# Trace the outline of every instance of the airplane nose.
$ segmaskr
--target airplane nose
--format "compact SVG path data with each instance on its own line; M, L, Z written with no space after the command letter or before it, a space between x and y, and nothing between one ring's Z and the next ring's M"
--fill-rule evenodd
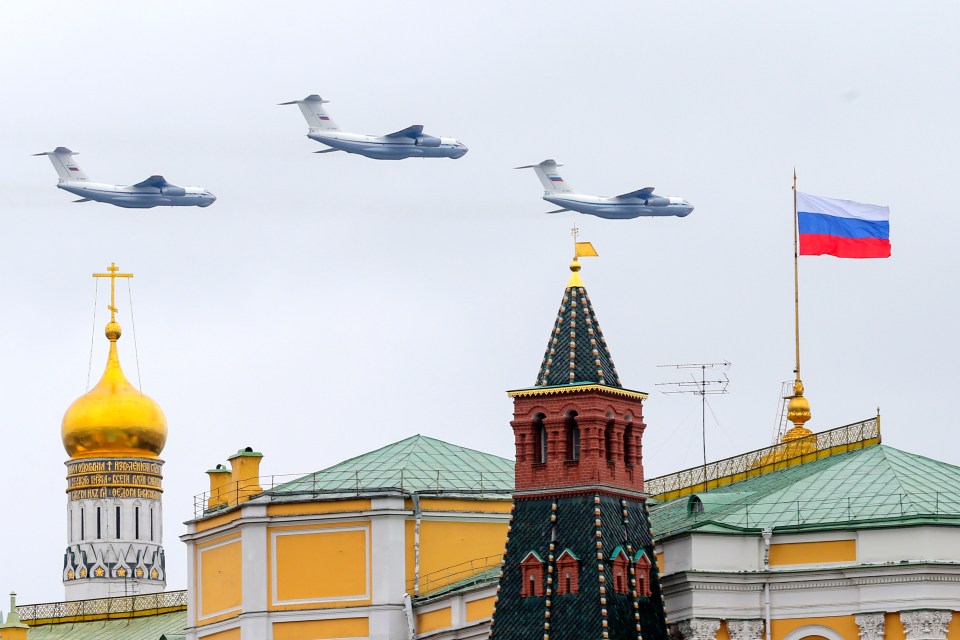
M215 195L210 192L204 192L203 203L200 205L203 207L209 206L214 203L217 199Z
M462 157L468 152L468 148L462 144L462 143L458 145L458 152L454 157L454 158L458 158Z

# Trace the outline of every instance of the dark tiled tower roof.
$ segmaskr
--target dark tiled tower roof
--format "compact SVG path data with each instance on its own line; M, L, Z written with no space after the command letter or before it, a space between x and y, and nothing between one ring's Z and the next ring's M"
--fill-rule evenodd
M579 262L575 261L536 386L507 393L514 399L513 427L516 447L514 506L502 565L490 635L492 640L667 640L668 634L643 485L642 446L644 393L624 389L616 373L591 304L579 275Z
M607 346L585 287L579 277L580 263L576 259L570 266L573 273L567 285L536 381L536 386L550 386L589 383L615 387L622 387L609 350Z

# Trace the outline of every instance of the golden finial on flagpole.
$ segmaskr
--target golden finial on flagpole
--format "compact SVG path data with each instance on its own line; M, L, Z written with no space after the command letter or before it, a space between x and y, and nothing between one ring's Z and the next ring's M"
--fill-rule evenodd
M799 240L797 198L797 179L796 168L794 167L792 188L794 204L793 220L794 260L795 344L795 379L792 396L788 396L787 419L795 425L783 437L784 442L804 437L813 433L803 425L811 419L810 404L804 396L804 386L801 378L800 357L799 300Z

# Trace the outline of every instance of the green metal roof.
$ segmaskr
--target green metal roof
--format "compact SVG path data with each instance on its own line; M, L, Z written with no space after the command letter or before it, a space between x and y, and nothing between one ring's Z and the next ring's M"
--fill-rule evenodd
M960 520L960 467L882 445L877 445L787 468L653 506L650 513L653 527L658 538L683 530L697 529L706 531L733 532L774 527L778 529L811 530L854 526L858 528Z
M160 640L164 636L169 639L182 638L187 621L185 610L171 613L125 619L117 619L31 626L28 635L29 640Z
M336 496L376 492L429 492L447 494L511 493L513 489L514 462L508 459L459 446L421 435L411 437L345 461L328 468L277 486L263 497L268 500L291 494L331 494Z
M554 326L536 381L536 386L548 386L592 383L615 387L622 387L586 289L575 286L565 290Z

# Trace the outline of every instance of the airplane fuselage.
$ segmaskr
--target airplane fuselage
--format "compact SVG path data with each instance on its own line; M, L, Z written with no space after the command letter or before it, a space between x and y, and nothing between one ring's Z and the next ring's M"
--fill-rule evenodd
M543 196L544 200L569 210L608 219L631 219L641 217L687 216L692 212L693 206L681 198L656 196L648 199L634 198L603 197L567 192L548 192Z
M205 207L211 205L217 199L214 195L201 187L173 187L162 188L147 186L125 186L85 181L60 181L57 187L68 192L89 200L107 203L124 208L150 208L158 206L196 206Z
M319 129L310 129L308 137L332 148L376 159L402 159L414 157L427 158L445 158L457 159L467 153L467 147L454 138L438 138L427 136L420 138L377 136Z

